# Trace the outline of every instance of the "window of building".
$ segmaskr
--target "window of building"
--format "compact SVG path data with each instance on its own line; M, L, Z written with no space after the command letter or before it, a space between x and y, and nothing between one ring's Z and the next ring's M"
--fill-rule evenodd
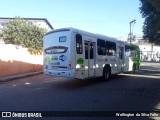
M28 24L29 26L33 26L33 22L31 21L29 21Z
M106 53L105 50L106 52L105 45L105 40L97 39L97 49L98 55L106 55Z
M0 22L0 26L3 26L7 23L2 22Z

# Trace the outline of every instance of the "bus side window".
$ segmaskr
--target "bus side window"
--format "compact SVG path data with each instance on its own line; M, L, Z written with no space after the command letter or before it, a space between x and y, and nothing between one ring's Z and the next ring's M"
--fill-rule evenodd
M98 55L106 55L105 42L105 40L97 39L97 49Z
M123 59L123 48L119 47L119 59Z
M116 44L112 42L106 41L106 54L110 56L112 56L116 55Z
M132 57L136 57L137 55L137 50L136 52L135 48L131 47L131 55Z
M83 52L82 42L82 38L81 34L76 34L76 48L77 54L82 54Z
M125 45L125 55L126 57L130 57L131 55L131 50L130 46Z
M136 50L132 50L131 53L132 58L133 57L137 57L137 55Z

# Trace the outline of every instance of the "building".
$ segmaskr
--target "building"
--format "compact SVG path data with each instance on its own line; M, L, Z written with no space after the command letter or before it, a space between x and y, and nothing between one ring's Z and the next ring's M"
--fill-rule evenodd
M34 24L39 26L40 27L44 28L48 31L49 31L54 28L52 26L46 18L21 18L23 19L29 22L27 23L30 24ZM0 17L0 28L4 28L3 27L5 24L6 23L10 20L16 19L14 18L4 17Z
M43 28L47 30L47 31L51 31L49 30L53 29L53 27L46 18L21 18L23 19L29 22L27 23L32 25L33 24ZM0 29L3 29L3 26L8 22L11 20L15 19L16 18L4 17L0 17ZM0 40L0 44L3 43L4 43L3 40Z
M150 43L146 40L144 40L142 35L136 35L133 37L132 44L135 44L139 46L140 48L141 54L140 58L141 56L141 61L160 61L160 46L155 45Z

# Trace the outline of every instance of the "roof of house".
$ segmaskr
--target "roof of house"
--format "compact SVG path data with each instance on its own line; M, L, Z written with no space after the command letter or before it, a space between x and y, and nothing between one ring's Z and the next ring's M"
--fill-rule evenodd
M53 27L46 18L23 18L21 19L28 20L42 20L46 22L51 29L53 29ZM6 17L0 17L0 20L10 19L14 19L16 18Z

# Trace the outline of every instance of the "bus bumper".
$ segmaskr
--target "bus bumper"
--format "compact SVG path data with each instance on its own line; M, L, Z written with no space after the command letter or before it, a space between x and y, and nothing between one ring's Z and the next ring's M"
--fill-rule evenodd
M44 74L56 76L67 77L69 77L74 78L75 76L75 69L73 69L66 71L56 71L50 70L46 69L48 70L44 69Z

